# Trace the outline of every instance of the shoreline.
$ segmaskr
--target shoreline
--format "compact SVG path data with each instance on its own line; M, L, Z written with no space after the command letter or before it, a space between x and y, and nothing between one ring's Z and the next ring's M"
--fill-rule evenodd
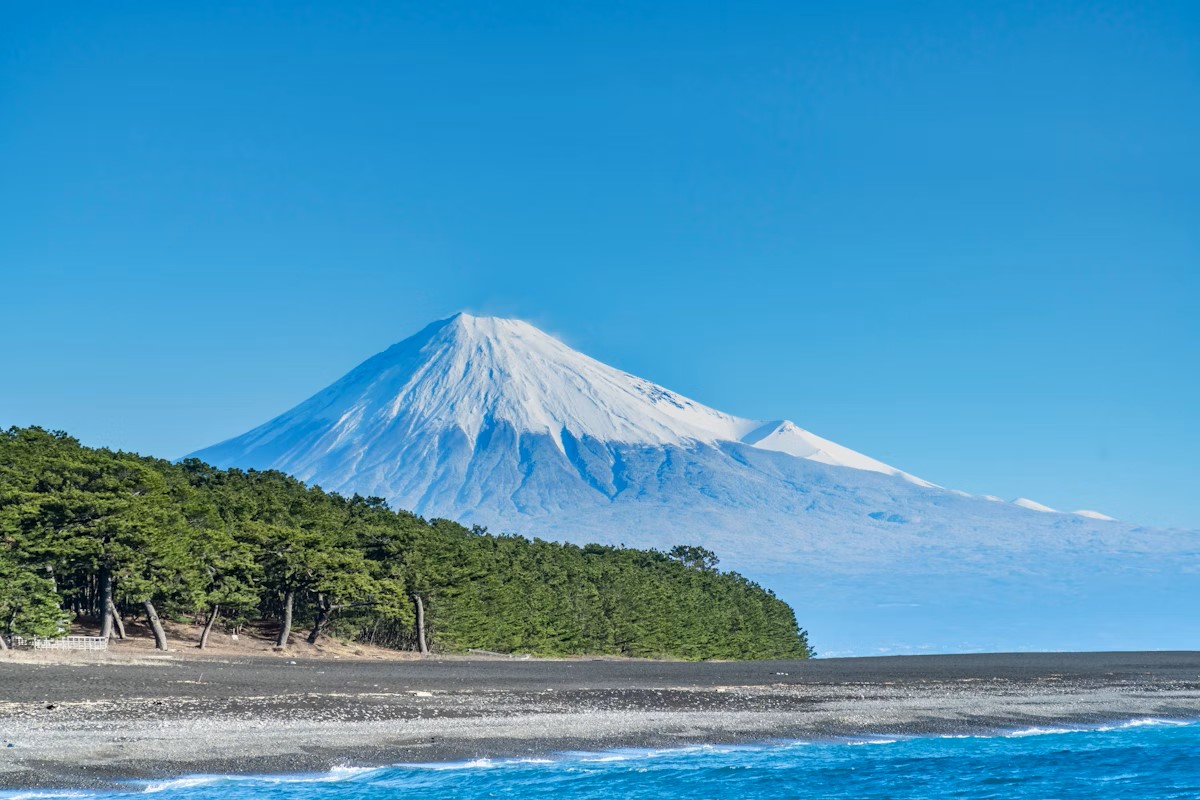
M57 789L137 789L128 782L205 775L323 774L336 767L368 767L546 756L567 752L849 739L874 736L983 735L1037 727L1096 727L1148 718L1184 721L1200 719L1200 653L1101 653L1097 654L1000 654L722 663L445 659L383 663L295 659L162 659L147 663L38 663L0 660L0 790Z
M737 748L756 750L818 744L875 745L926 738L1003 738L1115 731L1153 726L1185 727L1200 724L1200 716L1184 720L1148 718L1106 720L1074 728L1053 727L1020 729L1010 728L987 729L965 733L899 733L850 736L817 736L800 739L781 738L668 743L660 745L617 745L604 749L581 749L531 750L519 753L472 754L456 758L355 763L340 761L320 770L274 770L262 772L250 770L208 771L173 774L147 774L98 780L90 774L80 783L45 785L0 786L0 800L36 800L46 798L155 793L170 789L172 784L198 785L226 781L251 781L300 783L351 780L357 775L386 769L447 770L514 764L583 761L633 760L665 754L683 753L711 748L719 750Z

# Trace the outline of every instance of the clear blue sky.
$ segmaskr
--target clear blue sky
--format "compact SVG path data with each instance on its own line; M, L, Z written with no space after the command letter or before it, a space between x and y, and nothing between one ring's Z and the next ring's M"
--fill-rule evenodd
M594 356L734 414L795 420L803 426L941 484L1165 525L1200 527L1200 3L844 3L133 3L113 2L4 3L0 32L0 338L4 344L0 423L66 428L88 442L173 457L241 432L294 404L378 350L459 309L527 318Z

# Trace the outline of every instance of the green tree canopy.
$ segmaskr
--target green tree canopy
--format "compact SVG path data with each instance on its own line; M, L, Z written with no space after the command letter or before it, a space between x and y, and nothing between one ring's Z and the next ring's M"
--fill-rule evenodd
M31 428L0 432L0 624L9 632L52 636L70 615L100 621L104 630L125 615L146 615L165 647L158 615L204 622L205 638L223 609L227 620L275 625L280 646L287 646L292 623L306 626L310 642L327 633L393 647L418 647L417 615L432 646L443 651L487 650L558 655L585 653L696 659L807 657L811 652L790 608L768 591L734 573L719 573L717 555L701 547L680 545L667 553L597 545L578 546L510 536L390 509L381 498L340 497L273 471L220 470L193 459L177 463L84 446L68 435Z

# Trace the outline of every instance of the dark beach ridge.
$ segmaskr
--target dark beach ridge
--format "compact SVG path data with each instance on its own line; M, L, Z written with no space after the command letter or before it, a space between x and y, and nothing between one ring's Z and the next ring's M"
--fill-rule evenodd
M42 660L0 658L0 788L105 787L122 780L204 773L320 772L335 767L537 754L557 751L893 734L957 734L1056 725L1091 725L1142 718L1200 719L1200 652L994 654L707 663L598 660L441 659L374 661L264 657L205 658L153 657Z

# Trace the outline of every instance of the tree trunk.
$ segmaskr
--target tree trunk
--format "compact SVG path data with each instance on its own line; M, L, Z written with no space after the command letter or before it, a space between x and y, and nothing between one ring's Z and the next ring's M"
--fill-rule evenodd
M112 596L113 590L111 571L106 566L101 568L99 579L99 596L97 606L97 610L101 617L101 624L100 637L106 640L113 637L113 621L111 609L113 604Z
M0 632L0 651L7 651L9 648L7 641L7 634Z
M276 647L282 648L288 645L292 624L292 619L294 600L294 591L288 590L285 594L282 622L276 643Z
M331 606L323 596L318 596L318 613L313 627L307 638L309 644L315 644L321 632L323 625L327 622L330 615Z
M116 607L114 602L110 600L108 604L109 612L115 625L118 639L122 640L126 640L126 633L123 621Z
M426 639L425 624L425 617L423 601L419 595L414 594L413 599L415 604L416 616L416 633L420 653L424 655L429 653Z
M207 620L203 628L198 647L200 649L205 649L207 645L210 633L218 617L220 609L219 604L214 604L211 610Z
M145 600L144 605L154 636L156 649L162 651L168 651L166 635L155 608L150 600Z

